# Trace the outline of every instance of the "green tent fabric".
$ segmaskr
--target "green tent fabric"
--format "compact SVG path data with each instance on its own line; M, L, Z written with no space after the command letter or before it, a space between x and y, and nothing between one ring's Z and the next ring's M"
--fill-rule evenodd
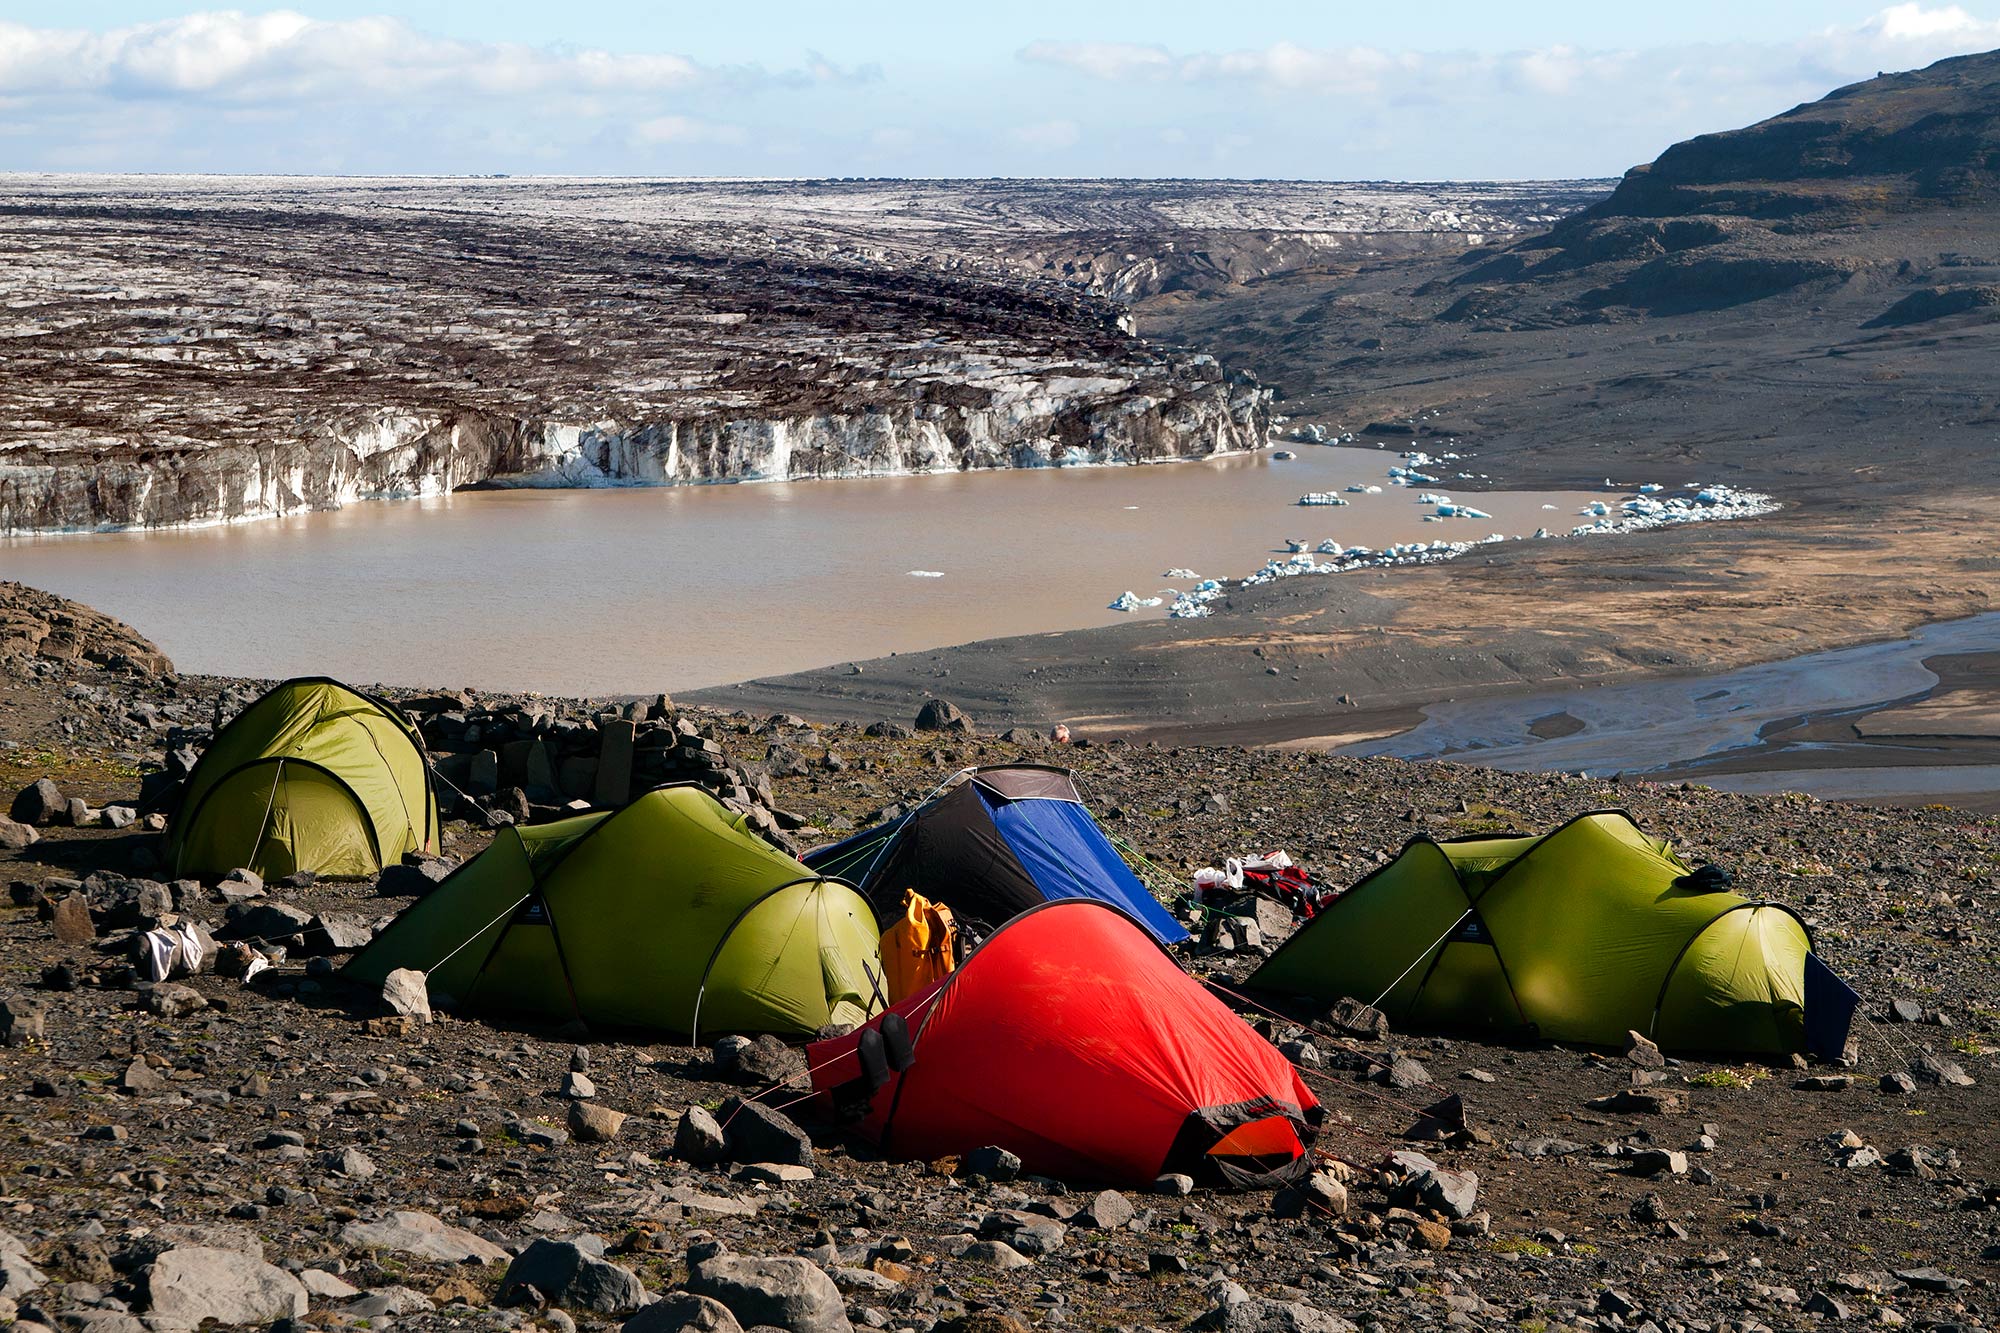
M654 788L617 813L591 813L546 824L503 829L491 845L403 913L347 965L347 976L376 985L397 967L426 971L432 995L464 1012L488 1012L690 1033L734 1031L810 1034L831 1023L861 1023L884 1003L877 923L865 900L845 883L820 877L757 837L746 822L695 786Z
M216 735L191 774L169 831L169 852L176 874L217 875L245 866L270 879L305 870L330 878L369 878L413 852L436 853L439 821L429 765L417 730L394 705L329 679L309 678L285 681L246 708Z
M1544 837L1481 837L1440 842L1421 837L1324 909L1247 979L1253 988L1332 1000L1349 996L1378 1005L1397 1026L1472 1029L1599 1045L1619 1045L1635 1030L1670 1048L1720 1053L1779 1054L1805 1050L1807 930L1790 908L1741 898L1680 861L1666 842L1648 837L1623 811L1585 814Z

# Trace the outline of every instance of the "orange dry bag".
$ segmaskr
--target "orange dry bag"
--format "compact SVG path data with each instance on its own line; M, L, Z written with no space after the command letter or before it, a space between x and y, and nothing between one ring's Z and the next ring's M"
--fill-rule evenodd
M910 889L905 894L903 918L884 933L879 946L887 978L889 1003L896 1003L950 974L955 964L957 931L951 910L941 903L934 903Z

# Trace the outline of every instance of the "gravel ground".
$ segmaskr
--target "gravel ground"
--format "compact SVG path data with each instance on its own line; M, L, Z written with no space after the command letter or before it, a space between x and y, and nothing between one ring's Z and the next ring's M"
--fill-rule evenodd
M1797 905L1832 963L1886 1020L1892 1000L1921 1021L1861 1023L1855 1068L1802 1070L1688 1060L1643 1070L1621 1053L1392 1033L1386 1041L1317 1040L1325 1064L1309 1077L1334 1118L1321 1142L1348 1202L1336 1217L1267 1194L1122 1197L880 1161L833 1129L809 1124L811 1172L696 1164L675 1152L682 1113L749 1091L700 1050L641 1035L509 1027L450 1017L410 1026L306 960L290 958L252 984L207 973L145 995L131 985L124 932L99 912L97 940L62 943L42 902L93 872L138 873L158 839L143 829L43 827L33 845L0 852L17 906L0 910L0 967L17 1045L0 1048L6 1163L0 1294L19 1322L107 1332L218 1320L304 1327L611 1326L645 1293L718 1292L750 1326L1002 1329L1023 1326L1291 1329L1426 1325L1696 1329L1794 1328L1829 1318L1972 1329L2000 1320L2000 1156L1992 1049L2000 1023L2000 822L1947 809L1884 810L1684 789L1249 750L1021 744L969 735L888 736L778 724L805 771L773 779L773 805L803 819L802 840L921 794L958 766L1027 757L1071 764L1105 825L1175 878L1232 854L1281 846L1335 884L1351 882L1415 834L1546 827L1591 807L1622 806L1696 858L1732 867L1743 891ZM0 679L0 783L7 794L44 775L94 807L132 800L175 721L204 723L235 682L132 675L83 664L12 665ZM1403 1208L1378 1167L1401 1147L1478 1178L1470 1217ZM383 919L408 902L363 883L269 891L309 912ZM768 719L681 710L738 757L760 761L776 735ZM1418 1108L1461 1093L1475 1133L1452 1143L1403 1143ZM1616 1114L1585 1105L1650 1077L1678 1114ZM1879 1091L1925 1049L1974 1083ZM587 1104L626 1115L610 1141L585 1141L616 1119L577 1111L562 1089L579 1064L595 1088ZM648 1306L641 1329L722 1316L682 1299ZM1258 959L1194 952L1188 965L1228 986ZM176 911L219 926L223 903L203 889L180 894ZM487 834L454 820L446 851L471 856ZM1809 1077L1846 1074L1851 1085L1815 1089ZM792 1296L757 1304L757 1284Z

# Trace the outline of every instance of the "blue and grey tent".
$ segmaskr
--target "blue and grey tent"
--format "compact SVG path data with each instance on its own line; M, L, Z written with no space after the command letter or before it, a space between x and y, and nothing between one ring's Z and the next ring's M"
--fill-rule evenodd
M1190 934L1139 880L1083 805L1070 771L1049 766L1016 765L969 769L953 777L931 797L905 814L806 855L805 863L819 874L839 877L857 885L884 921L900 914L906 889L947 905L959 921L982 936L1043 901L1086 897L1109 903L1135 918L1164 944L1180 942Z

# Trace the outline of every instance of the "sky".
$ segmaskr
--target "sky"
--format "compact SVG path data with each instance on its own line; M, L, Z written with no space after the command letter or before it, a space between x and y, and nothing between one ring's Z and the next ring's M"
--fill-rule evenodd
M965 2L590 0L306 0L297 8L220 9L145 0L0 0L0 170L380 174L474 173L702 176L1064 176L1444 180L1614 176L1683 137L1753 122L1862 78L2000 46L2000 3L1684 0L1662 7L1559 0L1534 3L1110 0Z

